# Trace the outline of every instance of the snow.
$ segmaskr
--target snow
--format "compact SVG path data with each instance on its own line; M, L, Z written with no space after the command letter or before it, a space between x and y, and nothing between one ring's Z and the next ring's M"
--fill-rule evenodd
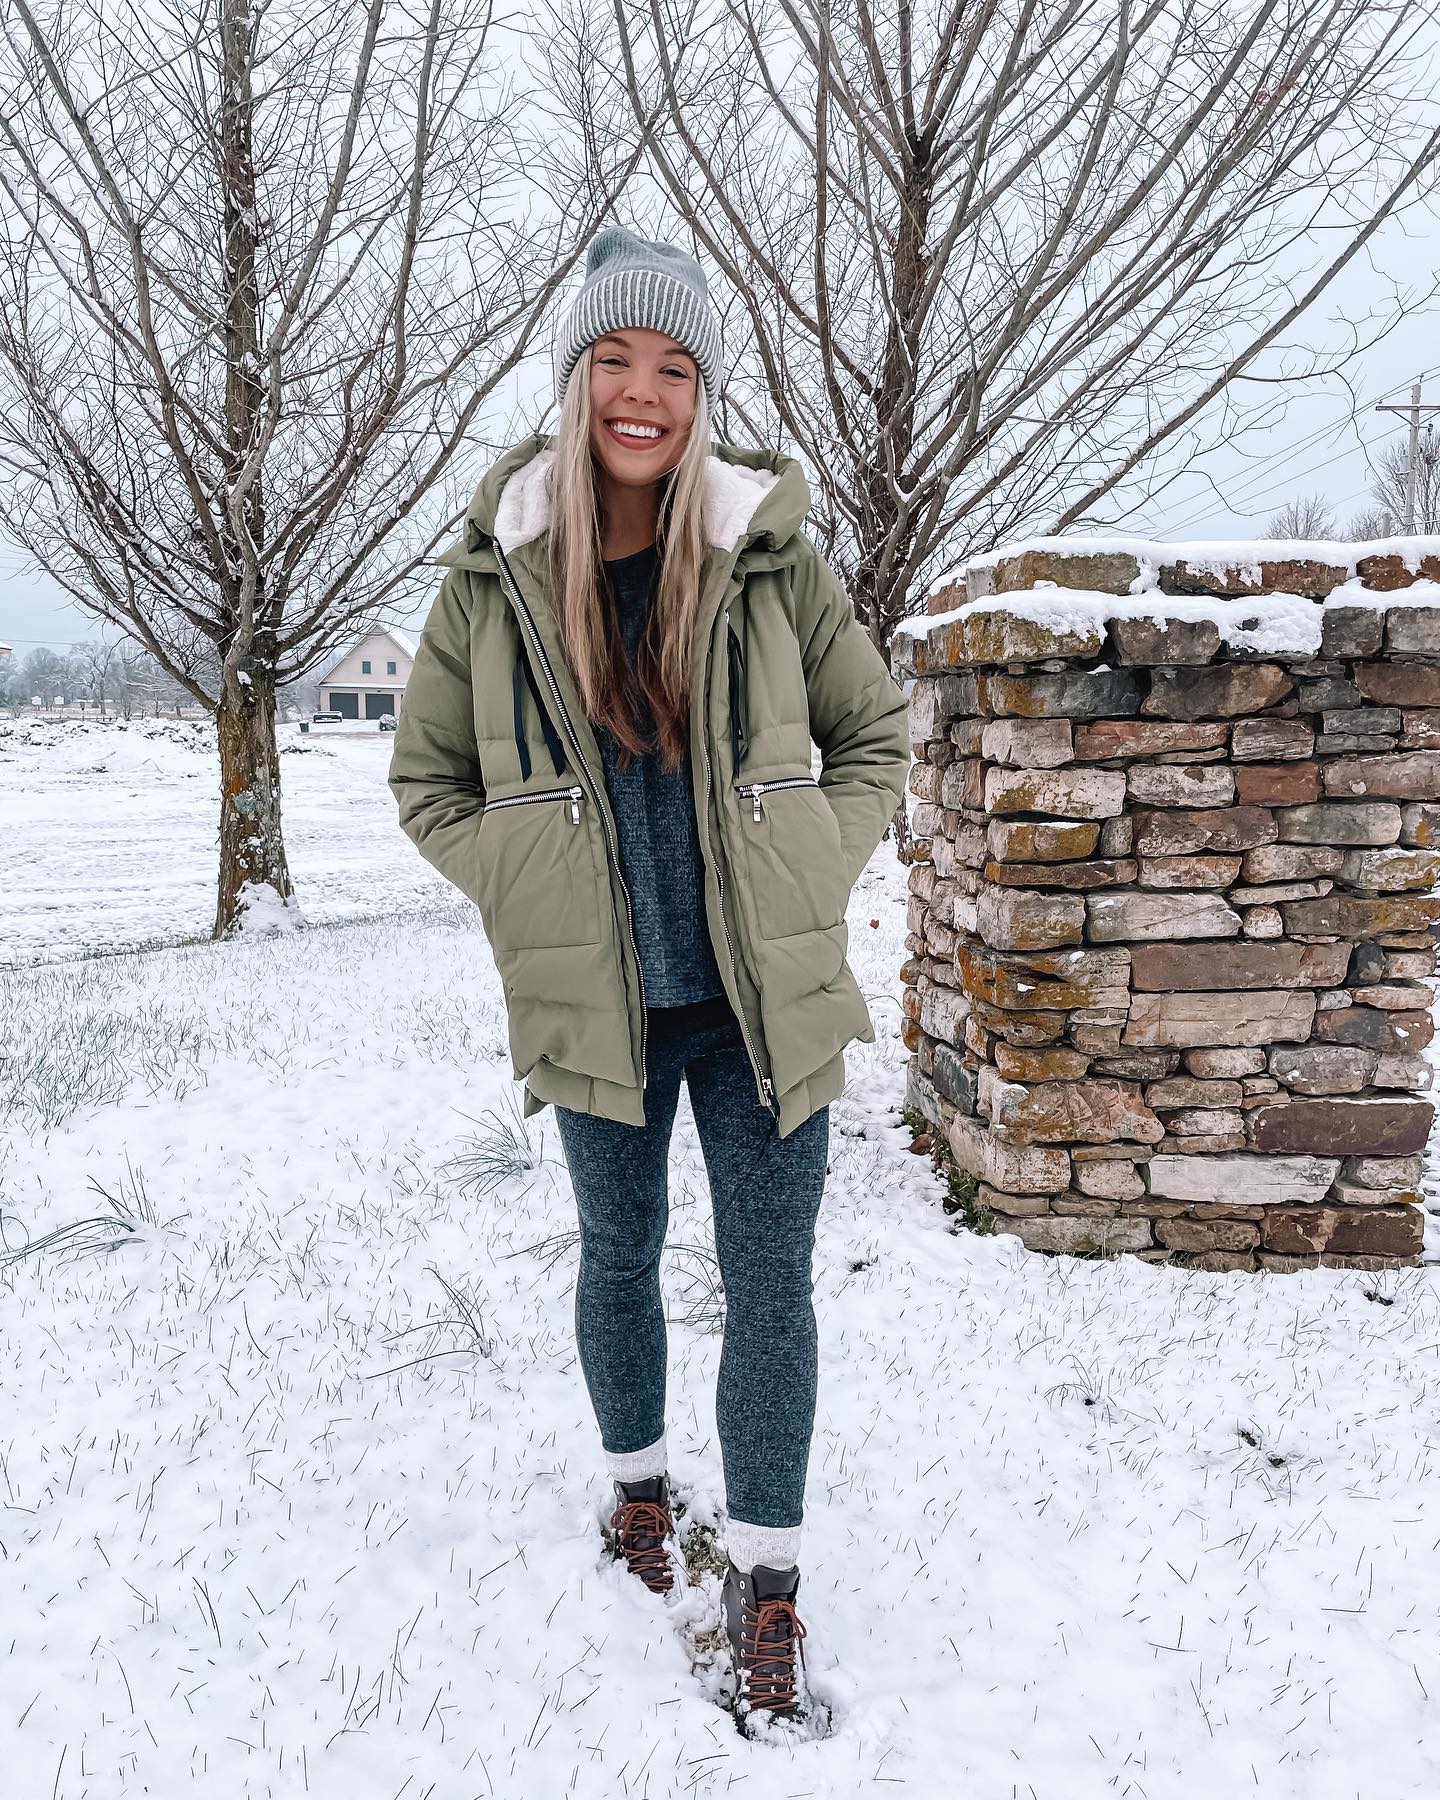
M1 747L6 843L39 857L67 959L0 973L0 1239L12 1252L87 1218L90 1251L65 1238L0 1270L0 1604L8 1666L0 1752L16 1800L217 1795L649 1800L965 1793L1005 1800L1207 1799L1218 1790L1339 1800L1434 1791L1440 1768L1430 1697L1440 1690L1440 1571L1427 1518L1440 1504L1436 1268L1253 1278L1030 1255L1014 1239L951 1231L936 1178L899 1123L904 879L882 845L850 907L852 956L878 1035L849 1053L815 1265L822 1362L800 1594L812 1680L836 1715L827 1741L773 1745L739 1738L691 1646L718 1616L711 1575L667 1606L604 1559L598 1527L609 1496L572 1338L573 1206L551 1113L518 1120L498 977L472 907L423 883L384 786L384 755L359 738L284 759L290 854L305 911L339 927L117 955L109 904L135 901L175 866L159 920L189 930L214 829L207 752L151 742L153 796L136 798L122 738L106 775L80 766L94 750ZM683 1100L673 1151L670 1309L673 1471L692 1519L723 1521L706 1186L692 1118ZM6 919L38 951L57 937L22 906L11 854ZM494 1186L475 1176L509 1131L531 1147ZM346 880L388 908L387 916L344 924Z
M1440 536L1404 535L1364 541L1263 539L1158 541L1124 535L1076 534L1019 539L966 559L968 568L993 568L999 561L1031 552L1089 555L1111 554L1130 555L1153 569L1183 561L1193 570L1223 574L1228 568L1249 571L1258 579L1259 563L1293 560L1315 561L1342 566L1353 576L1360 561L1375 556L1398 556L1407 570L1415 574L1426 557L1440 556Z
M1383 608L1440 606L1440 582L1426 580L1392 593L1379 593L1352 582L1337 588L1323 601L1281 592L1230 599L1207 596L1174 596L1153 588L1123 596L1091 590L1048 585L988 595L938 614L921 614L902 622L896 632L923 639L934 627L950 625L980 613L1005 613L1058 631L1083 630L1123 618L1148 618L1163 624L1170 621L1213 621L1230 648L1260 654L1309 656L1319 652L1323 611L1339 607L1369 606Z
M0 720L0 966L42 955L84 954L208 936L214 917L220 790L214 727L206 721L146 720L112 724ZM397 854L394 802L384 783L394 736L362 725L301 733L293 723L279 726L282 808L291 873L309 922L330 925L446 902L450 889L402 840Z
M249 936L270 936L298 929L305 923L296 895L284 897L273 884L247 881L241 884L237 892L237 929Z

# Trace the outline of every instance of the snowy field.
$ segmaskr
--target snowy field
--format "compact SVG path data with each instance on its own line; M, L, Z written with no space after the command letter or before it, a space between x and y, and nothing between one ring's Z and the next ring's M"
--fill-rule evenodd
M609 1498L571 1336L572 1204L550 1114L518 1127L494 966L471 909L438 886L394 827L382 739L284 760L291 859L309 917L343 922L348 905L390 915L268 941L79 958L137 931L203 932L208 924L213 768L148 778L128 755L28 750L0 762L5 944L65 957L0 973L0 1230L14 1258L0 1273L0 1792L9 1800L321 1795L324 1800L706 1800L907 1794L992 1800L1213 1799L1395 1800L1440 1788L1440 1311L1434 1269L1242 1277L1028 1255L1013 1239L952 1232L927 1162L906 1153L895 975L904 931L903 887L883 845L851 908L853 960L876 1019L877 1044L851 1050L816 1264L823 1362L800 1594L812 1682L835 1714L828 1740L776 1745L743 1741L719 1706L704 1643L718 1616L717 1579L705 1573L668 1606L604 1559L598 1527ZM693 1548L724 1523L711 1397L720 1342L701 1162L683 1105L673 1167L670 1435Z

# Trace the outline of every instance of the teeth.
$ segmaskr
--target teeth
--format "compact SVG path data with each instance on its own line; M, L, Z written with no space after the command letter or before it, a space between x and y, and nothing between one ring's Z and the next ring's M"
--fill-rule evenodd
M622 434L636 437L659 438L662 434L659 428L634 426L611 421L611 429Z

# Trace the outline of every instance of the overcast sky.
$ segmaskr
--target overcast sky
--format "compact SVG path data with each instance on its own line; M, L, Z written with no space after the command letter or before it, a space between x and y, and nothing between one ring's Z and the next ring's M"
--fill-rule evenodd
M1440 301L1428 296L1436 262L1434 224L1413 216L1380 233L1298 329L1285 357L1271 359L1267 373L1300 366L1307 345L1347 343L1346 321L1359 322L1370 309L1386 307L1395 280L1414 270L1415 289L1402 321L1381 341L1347 356L1334 374L1277 396L1275 415L1267 427L1232 443L1216 442L1224 428L1218 407L1198 433L1209 449L1199 459L1165 468L1170 478L1154 500L1111 529L1160 539L1261 537L1270 516L1289 499L1318 492L1328 500L1342 525L1367 501L1371 459L1384 444L1404 438L1404 420L1373 409L1376 400L1406 401L1411 382L1424 380L1426 398L1440 402ZM0 638L22 656L41 643L59 649L97 632L97 621L0 544ZM551 383L548 346L540 348L524 368L518 391L529 398L528 418L537 416ZM491 457L481 449L467 477L478 481ZM418 629L430 602L425 601L406 625ZM496 419L485 437L497 437L504 421ZM1260 390L1246 386L1247 406ZM516 437L530 427L517 420Z

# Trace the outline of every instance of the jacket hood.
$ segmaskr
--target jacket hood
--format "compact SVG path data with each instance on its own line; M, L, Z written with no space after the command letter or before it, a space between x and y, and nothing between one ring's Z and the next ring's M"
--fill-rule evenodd
M810 508L810 493L803 470L796 459L768 449L747 449L716 441L705 467L704 519L707 542L727 552L747 543L778 550L797 533ZM496 540L507 554L541 535L550 527L551 507L548 479L554 460L553 434L535 433L510 449L491 466L478 486L465 516L464 550L474 554L486 539Z

